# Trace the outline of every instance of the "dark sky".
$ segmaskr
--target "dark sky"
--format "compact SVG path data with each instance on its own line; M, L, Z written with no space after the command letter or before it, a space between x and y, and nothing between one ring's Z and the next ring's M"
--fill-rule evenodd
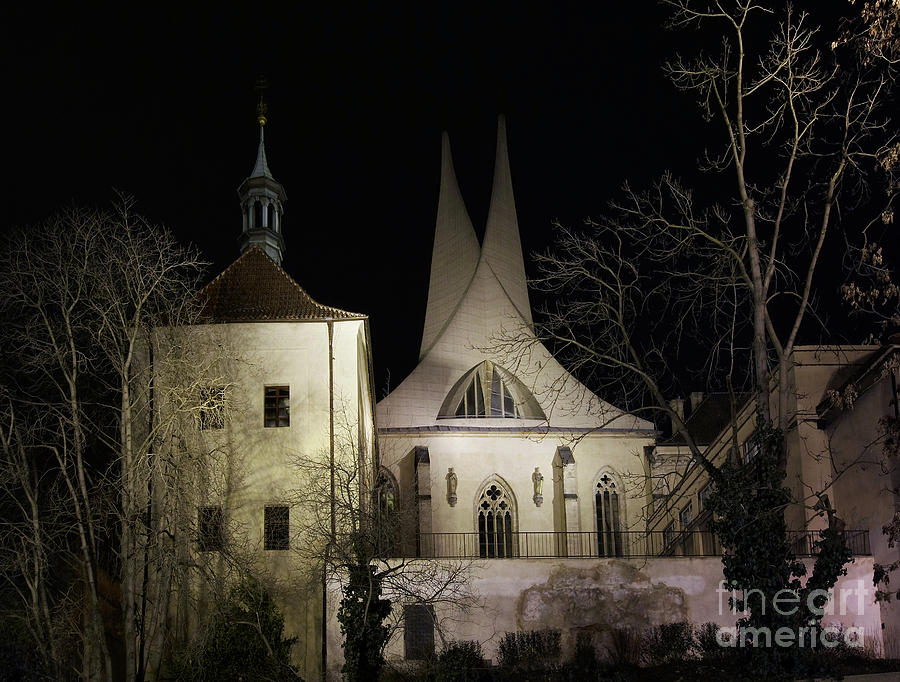
M462 190L477 232L483 232L491 185L496 115L507 114L511 165L525 253L547 247L553 218L572 224L600 211L626 178L640 186L666 168L689 173L701 148L694 139L698 117L694 104L665 81L659 68L678 38L660 28L665 12L652 1L567 8L529 3L484 3L477 9L421 2L416 10L298 2L292 10L254 2L212 11L147 3L110 13L78 3L59 9L0 9L4 77L4 225L35 223L66 204L100 204L110 201L113 187L134 194L143 213L199 247L217 274L236 257L241 221L236 189L252 168L258 136L253 85L257 73L270 79L267 149L270 168L287 191L285 269L319 302L371 315L379 397L389 369L393 387L415 366L423 319L440 169L440 133L449 129Z

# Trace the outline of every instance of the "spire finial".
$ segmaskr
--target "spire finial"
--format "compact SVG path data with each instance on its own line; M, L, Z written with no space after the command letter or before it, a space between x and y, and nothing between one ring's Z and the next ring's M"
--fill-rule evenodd
M265 76L259 75L256 80L254 88L259 94L259 102L257 105L257 119L261 127L265 126L267 119L266 115L268 108L264 98L265 90L267 90L269 86L268 81Z
M269 84L265 76L257 76L254 88L259 94L259 100L257 106L257 119L259 126L259 142L255 164L251 173L238 188L243 214L243 231L241 241L241 252L254 245L261 246L272 260L280 265L285 246L282 230L283 205L287 198L283 188L273 177L266 159L264 132L267 121L267 105L263 96Z

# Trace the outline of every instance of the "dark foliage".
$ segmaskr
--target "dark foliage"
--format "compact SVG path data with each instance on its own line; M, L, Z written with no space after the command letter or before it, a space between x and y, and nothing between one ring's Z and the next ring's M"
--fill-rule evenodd
M451 641L441 652L436 661L433 678L437 682L472 682L490 679L480 642L476 641Z
M507 632L501 640L498 647L498 663L501 668L510 671L526 672L540 670L545 670L559 664L561 656L561 634L559 630L543 630L520 632Z
M284 619L268 592L256 580L246 579L233 589L224 604L211 616L206 632L187 650L181 653L173 664L173 679L186 682L195 681L243 680L247 682L260 681L294 681L300 679L290 664L290 651L297 638L284 638L283 631Z
M343 645L345 662L342 671L345 678L351 682L377 680L384 663L383 650L391 631L384 622L391 610L391 600L381 598L381 578L374 567L365 562L359 562L350 566L348 579L339 608L337 616L344 639Z

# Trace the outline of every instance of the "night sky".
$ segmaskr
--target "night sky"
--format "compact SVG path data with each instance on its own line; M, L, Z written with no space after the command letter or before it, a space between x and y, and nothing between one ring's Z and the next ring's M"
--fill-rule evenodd
M527 254L548 247L554 218L571 225L600 212L626 179L640 187L665 169L691 175L702 147L696 140L699 115L691 98L676 92L661 75L660 64L686 38L662 30L665 9L644 1L564 9L527 3L488 4L476 9L420 3L415 10L299 3L292 9L254 3L212 11L147 3L111 13L75 2L62 9L0 9L4 96L4 227L33 223L70 204L108 205L114 187L135 195L141 213L170 227L183 241L195 243L210 262L211 277L237 257L241 220L236 189L252 168L258 139L253 84L258 73L269 79L268 164L287 192L285 269L319 302L371 315L378 396L382 395L388 371L392 388L415 366L423 321L439 181L441 130L450 131L458 177L476 230L483 233L492 179L496 115L507 114L512 173L527 270L534 272Z

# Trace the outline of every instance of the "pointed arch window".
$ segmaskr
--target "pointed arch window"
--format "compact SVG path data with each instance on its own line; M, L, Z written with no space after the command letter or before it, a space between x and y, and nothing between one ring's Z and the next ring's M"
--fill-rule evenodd
M253 218L251 227L254 229L260 229L263 225L263 209L262 204L259 200L255 200L253 204Z
M608 557L623 555L620 510L619 490L616 481L608 474L604 474L598 481L595 494L597 529L598 555Z
M379 473L376 481L375 492L377 511L377 533L376 544L379 555L385 557L396 556L399 552L399 507L396 481L390 473L383 469Z
M477 521L479 544L479 556L486 558L506 558L514 556L514 538L513 533L515 510L515 506L512 498L498 482L494 481L485 486L478 502Z
M499 418L545 419L544 413L533 396L515 376L495 363L486 360L465 373L456 383L445 399L438 416L440 418L480 418L484 417Z

